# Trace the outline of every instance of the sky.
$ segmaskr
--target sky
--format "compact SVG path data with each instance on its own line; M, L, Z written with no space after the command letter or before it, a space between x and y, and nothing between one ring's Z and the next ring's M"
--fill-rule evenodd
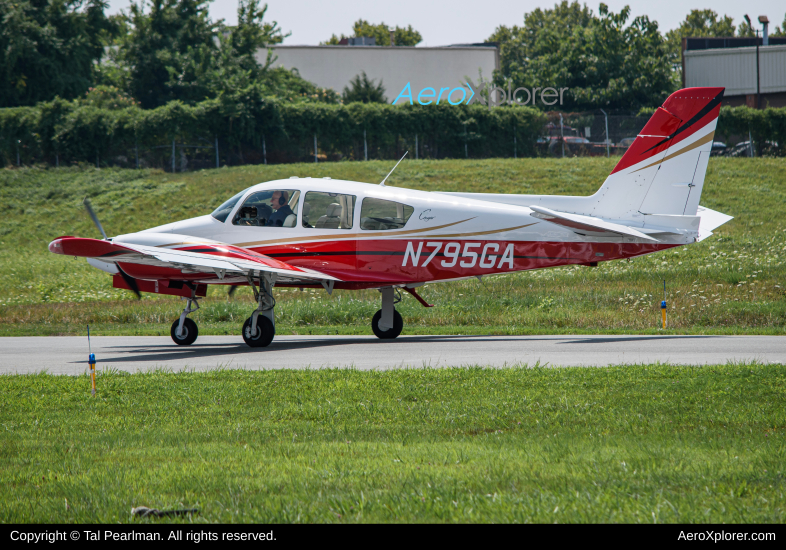
M372 23L383 22L390 26L412 26L423 35L421 46L437 46L460 43L482 42L490 36L498 26L522 25L524 13L540 8L552 8L557 0L494 0L482 2L475 0L269 0L266 21L277 21L282 31L292 33L283 43L291 45L315 45L330 38L332 34L350 34L355 20L362 18ZM722 15L730 15L739 26L746 12L757 27L758 15L768 15L771 29L782 24L786 10L784 0L753 0L743 3L738 0L705 0L701 2L690 0L629 1L621 0L605 0L606 4L617 14L626 4L631 6L632 16L645 15L658 22L662 32L676 28L692 9L712 9ZM209 9L212 19L224 19L228 25L236 24L237 0L214 0ZM108 13L113 14L129 6L130 0L110 0ZM585 2L596 14L600 2Z

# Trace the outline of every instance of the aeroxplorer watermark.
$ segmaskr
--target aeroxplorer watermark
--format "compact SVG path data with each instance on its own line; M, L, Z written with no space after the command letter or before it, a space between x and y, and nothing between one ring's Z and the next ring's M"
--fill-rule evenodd
M438 92L436 87L424 87L414 97L411 85L408 81L401 91L392 102L394 106L400 101L408 101L411 106L416 102L421 105L439 104L445 101L451 105L471 105L476 103L486 105L490 108L505 105L535 105L538 96L544 105L550 106L558 104L563 106L564 94L570 88L540 87L520 87L513 90L509 83L507 90L487 83L485 89L482 79L479 86L469 82L465 83L466 88L462 86L452 88L448 87L440 87Z
M735 531L729 532L725 530L718 531L709 530L701 532L690 532L680 531L678 538L679 541L710 541L715 543L723 541L776 541L776 536L774 532L743 532Z

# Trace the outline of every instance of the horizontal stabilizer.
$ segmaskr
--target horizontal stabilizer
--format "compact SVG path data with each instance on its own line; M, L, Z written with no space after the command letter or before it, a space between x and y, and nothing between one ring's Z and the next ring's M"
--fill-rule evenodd
M534 206L528 207L533 211L532 216L541 219L569 228L578 233L589 232L595 233L599 232L612 233L618 235L624 235L651 241L657 242L657 240L637 230L630 227L610 222L594 217L555 211L544 207Z
M712 235L712 231L718 227L730 221L734 217L700 206L698 208L697 214L701 219L697 241L700 241Z

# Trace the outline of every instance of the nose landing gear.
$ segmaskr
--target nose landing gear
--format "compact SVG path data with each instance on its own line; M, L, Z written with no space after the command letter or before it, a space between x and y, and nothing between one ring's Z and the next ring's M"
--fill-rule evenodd
M192 294L191 298L186 298L187 303L178 320L174 321L171 327L170 334L173 341L178 345L191 345L198 338L198 328L196 323L191 319L186 316L198 310L199 306L196 296L196 287L192 287Z

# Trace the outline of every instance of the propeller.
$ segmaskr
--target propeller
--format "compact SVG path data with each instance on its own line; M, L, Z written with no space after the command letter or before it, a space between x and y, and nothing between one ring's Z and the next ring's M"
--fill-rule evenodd
M135 279L123 271L121 267L116 263L115 264L119 273L123 279L130 288L136 295L137 299L141 299L141 294L139 288Z
M119 273L125 282L136 295L137 299L141 299L141 294L137 283L135 279L123 271L117 263L115 263ZM83 202L86 209L92 220L101 234L104 240L109 240L97 216L93 210L89 199L86 197Z
M232 297L239 285L231 285L228 291L228 297Z
M90 202L88 198L86 197L83 202L84 205L89 215L101 234L104 240L108 240L107 236L98 218L93 210Z

